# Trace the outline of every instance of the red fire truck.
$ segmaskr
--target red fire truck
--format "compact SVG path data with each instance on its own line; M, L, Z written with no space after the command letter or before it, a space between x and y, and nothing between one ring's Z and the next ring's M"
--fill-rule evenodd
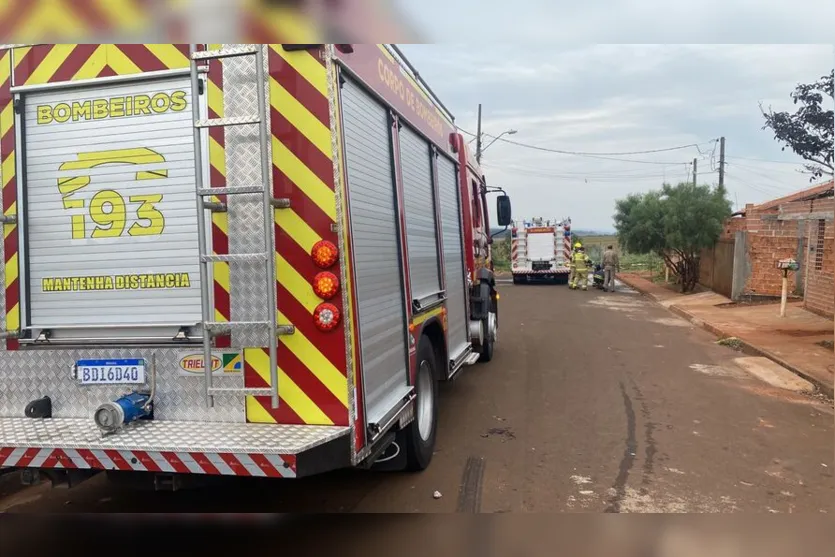
M438 425L437 382L451 380L466 366L492 358L498 325L498 300L490 257L488 186L450 114L394 45L314 45L40 44L0 46L0 150L4 237L3 348L0 352L0 467L21 468L29 481L44 473L56 483L75 483L101 471L151 479L165 488L204 476L302 477L350 466L421 470L430 464ZM507 226L511 221L509 197L497 196L498 225Z

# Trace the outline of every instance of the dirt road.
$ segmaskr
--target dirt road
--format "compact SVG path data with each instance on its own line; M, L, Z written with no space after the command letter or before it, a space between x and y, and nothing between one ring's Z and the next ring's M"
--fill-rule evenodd
M741 354L715 344L713 337L634 293L571 292L564 286L501 286L500 338L493 363L471 367L454 383L442 388L441 429L436 453L430 469L419 475L346 471L298 481L228 481L211 489L170 493L139 492L113 486L101 475L73 490L54 490L45 485L19 489L15 475L0 476L0 510L14 512L283 512L308 511L403 512L744 512L775 513L832 511L833 489L833 417L831 404L778 389L749 376L732 361Z

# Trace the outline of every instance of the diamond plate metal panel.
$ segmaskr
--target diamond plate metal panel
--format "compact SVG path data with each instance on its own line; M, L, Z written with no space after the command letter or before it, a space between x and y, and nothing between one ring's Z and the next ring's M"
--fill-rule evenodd
M160 420L199 420L211 422L245 422L245 404L242 397L216 397L214 408L206 408L203 396L203 383L200 377L183 377L178 375L179 361L184 351L200 352L199 347L174 349L52 349L42 350L26 349L13 352L0 351L0 416L23 416L26 404L37 398L49 395L53 404L53 416L71 418L91 418L95 410L101 403L116 398L132 388L128 386L79 386L71 375L71 367L77 359L126 358L143 358L150 360L155 353L157 373L155 417ZM217 387L243 387L242 373L238 378L219 377L214 380Z
M238 262L231 266L231 300L233 321L262 321L275 318L275 310L264 307L268 288L263 264ZM227 153L227 181L229 187L244 187L262 184L261 169L261 157L270 157L270 153L261 153L257 126L230 128L226 129ZM231 253L255 253L263 251L264 239L262 202L257 195L237 195L228 197L229 205L229 232ZM229 59L224 62L224 89L226 116L231 117L258 113L258 86L267 87L267 83L256 84L255 56ZM237 346L267 346L268 340L264 331L250 330L235 334L234 341ZM264 187L272 191L271 178ZM236 45L224 45L224 49ZM263 75L268 76L267 67ZM265 54L265 67L268 62ZM267 115L269 127L269 109Z
M40 420L25 418L0 418L0 444L5 447L59 448L76 449L193 452L298 454L347 434L349 428L340 426L284 425L269 424L216 424L196 422L161 421L153 420L135 423L113 434L103 436L92 420L57 418Z

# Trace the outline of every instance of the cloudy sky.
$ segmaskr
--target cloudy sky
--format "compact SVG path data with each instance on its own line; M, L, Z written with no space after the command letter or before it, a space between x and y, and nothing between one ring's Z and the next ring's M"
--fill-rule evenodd
M692 161L696 157L699 182L712 184L718 181L719 136L726 137L726 184L733 204L757 203L807 187L809 176L800 173L800 159L790 152L784 152L763 125L759 102L776 110L792 108L789 94L798 83L814 81L834 67L835 55L832 44L808 45L796 44L709 45L693 44L587 44L582 35L611 36L611 41L630 40L629 22L645 17L656 0L633 1L631 12L620 0L586 3L583 11L561 9L551 0L519 0L529 4L541 4L541 9L512 26L487 10L471 13L473 24L496 41L402 45L403 50L451 111L461 129L475 133L478 102L483 104L483 131L494 136L512 128L519 132L503 138L546 148L587 153L623 153L697 144L681 150L603 158L548 153L497 141L485 152L483 161L490 184L503 186L512 196L515 217L536 215L572 218L575 228L611 230L614 200L632 192L656 189L663 183L692 179ZM430 22L432 9L442 5L463 18L470 0L424 0L411 6L410 16L420 29L430 29L442 39L452 38L454 29ZM816 24L798 16L799 11L785 8L749 21L782 30L783 40L792 40L792 23L804 24L812 35ZM723 39L731 28L722 23L712 38L719 2L704 0L691 28L701 32L701 40ZM690 28L672 26L648 30L652 41L681 40ZM730 4L746 4L745 0L724 0L729 20L739 19ZM831 16L822 19L835 22L835 2L819 3ZM497 0L481 0L481 5L503 4ZM800 0L789 4L795 5L816 0ZM748 31L740 27L741 41ZM608 2L610 11L599 7ZM592 32L589 17L596 26Z

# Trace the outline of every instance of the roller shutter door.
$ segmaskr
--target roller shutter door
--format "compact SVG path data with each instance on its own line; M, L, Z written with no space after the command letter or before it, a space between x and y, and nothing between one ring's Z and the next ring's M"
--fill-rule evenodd
M349 79L342 87L345 151L354 255L361 356L368 423L377 422L400 401L408 387L408 358L405 304L400 257L397 210L391 156L390 133L386 109Z
M188 77L43 92L25 96L24 128L25 178L25 227L29 302L32 326L146 324L195 324L201 320L201 306L192 129L191 88Z
M444 157L438 157L439 200L442 224L447 301L448 337L450 359L455 360L468 347L467 301L461 231L461 215L457 177L457 171L454 163Z
M400 155L404 194L411 291L413 299L422 300L434 294L438 294L441 289L434 193L430 150L428 142L404 125L400 131Z

